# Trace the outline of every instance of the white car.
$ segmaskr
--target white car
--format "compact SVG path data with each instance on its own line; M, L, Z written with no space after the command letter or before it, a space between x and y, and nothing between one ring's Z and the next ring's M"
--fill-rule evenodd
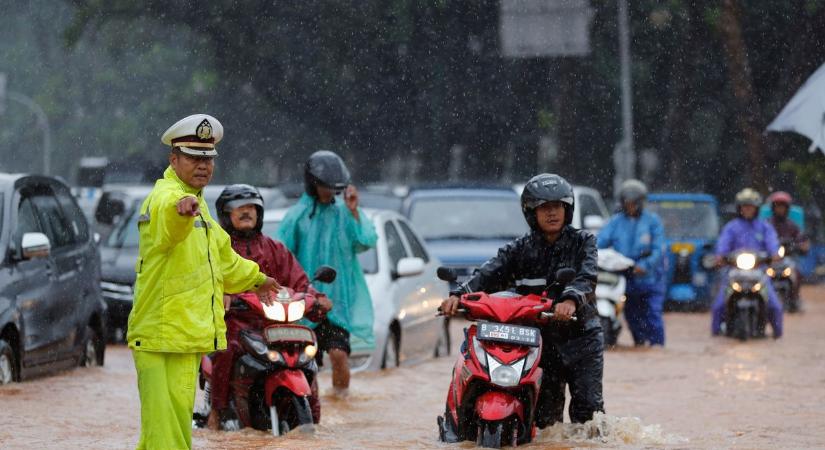
M421 239L406 218L393 211L365 209L363 214L374 223L378 238L375 248L359 254L359 260L362 266L373 304L375 321L374 328L376 347L372 353L353 353L349 359L353 370L378 369L397 366L403 362L421 359L432 356L443 356L449 353L450 338L447 322L436 314L442 300L448 296L448 284L436 278L436 270L440 263L434 256L429 254ZM277 229L288 209L275 209L264 212L263 233L276 239Z

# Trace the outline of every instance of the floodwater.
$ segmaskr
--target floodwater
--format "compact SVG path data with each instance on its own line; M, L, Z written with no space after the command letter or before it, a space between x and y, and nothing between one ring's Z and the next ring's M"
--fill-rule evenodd
M786 337L777 341L770 339L743 343L709 336L709 314L670 313L666 315L667 349L631 349L626 330L619 341L624 345L606 354L605 391L607 415L600 415L585 425L563 424L544 430L528 448L812 448L825 446L825 287L803 289L807 309L804 314L786 315ZM324 395L322 419L314 434L293 433L277 438L251 429L233 433L194 430L194 448L304 448L308 449L355 448L405 449L410 448L474 448L473 444L448 445L437 442L435 415L442 412L453 358L442 358L380 373L355 374L349 400L343 401ZM104 368L78 369L47 378L0 387L0 449L34 448L133 449L139 433L139 405L131 356L123 346L110 346ZM331 385L328 372L321 376L322 391Z

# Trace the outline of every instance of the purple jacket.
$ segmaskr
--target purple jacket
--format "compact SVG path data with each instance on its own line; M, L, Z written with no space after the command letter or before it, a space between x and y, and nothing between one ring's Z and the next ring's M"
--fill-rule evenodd
M727 223L721 232L716 245L716 254L720 256L724 256L734 251L742 249L768 253L770 255L778 254L779 244L776 232L772 225L765 221L757 219L751 220L746 220L741 218L737 218Z

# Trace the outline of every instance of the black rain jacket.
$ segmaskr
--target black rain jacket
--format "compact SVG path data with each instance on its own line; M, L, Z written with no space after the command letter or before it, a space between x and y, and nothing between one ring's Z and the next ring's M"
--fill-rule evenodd
M450 294L455 295L481 291L492 293L514 288L521 295L532 293L541 295L554 280L556 271L562 268L573 268L576 272L576 278L563 289L558 301L572 299L577 305L577 321L561 322L553 321L542 330L543 337L558 345L579 337L591 336L602 329L596 310L594 293L597 276L597 248L595 236L590 232L576 229L567 225L558 240L552 244L548 243L540 232L533 231L499 249L498 254L480 267L472 277Z

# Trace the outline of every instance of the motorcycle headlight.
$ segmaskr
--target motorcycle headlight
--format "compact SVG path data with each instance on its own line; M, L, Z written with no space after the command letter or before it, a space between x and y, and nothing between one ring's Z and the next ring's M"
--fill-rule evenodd
M731 286L733 290L737 292L741 292L742 290L742 286L737 282L733 282Z
M789 267L788 267L783 270L782 275L784 277L790 277L792 273L792 269Z
M273 350L269 350L267 353L267 357L270 361L274 363L281 362L283 361L283 357L280 352Z
M303 316L305 312L305 302L304 300L289 302L288 309L288 321L293 322L300 320Z
M761 283L756 283L751 289L752 292L759 292L762 288Z
M474 336L472 340L474 352L481 366L487 368L488 364L486 351L482 347L480 341Z
M306 346L303 352L299 356L298 362L302 365L306 364L312 360L315 356L317 352L317 347L311 344Z
M778 254L780 258L784 258L786 251L785 246L780 246L778 252Z
M281 322L286 321L286 312L283 304L279 301L276 301L271 305L262 304L265 316L269 319L274 321Z
M745 270L750 270L754 268L756 264L756 255L749 253L743 253L738 255L736 259L736 265L738 269Z
M535 363L538 359L539 355L539 346L531 348L529 353L525 360L523 371L524 373L529 372Z
M776 275L776 271L772 268L770 267L766 270L766 274L770 277L774 277Z
M510 387L518 385L521 376L524 363L526 358L521 359L510 365L501 364L494 358L490 358L489 362L489 369L490 379L492 383L504 387Z

